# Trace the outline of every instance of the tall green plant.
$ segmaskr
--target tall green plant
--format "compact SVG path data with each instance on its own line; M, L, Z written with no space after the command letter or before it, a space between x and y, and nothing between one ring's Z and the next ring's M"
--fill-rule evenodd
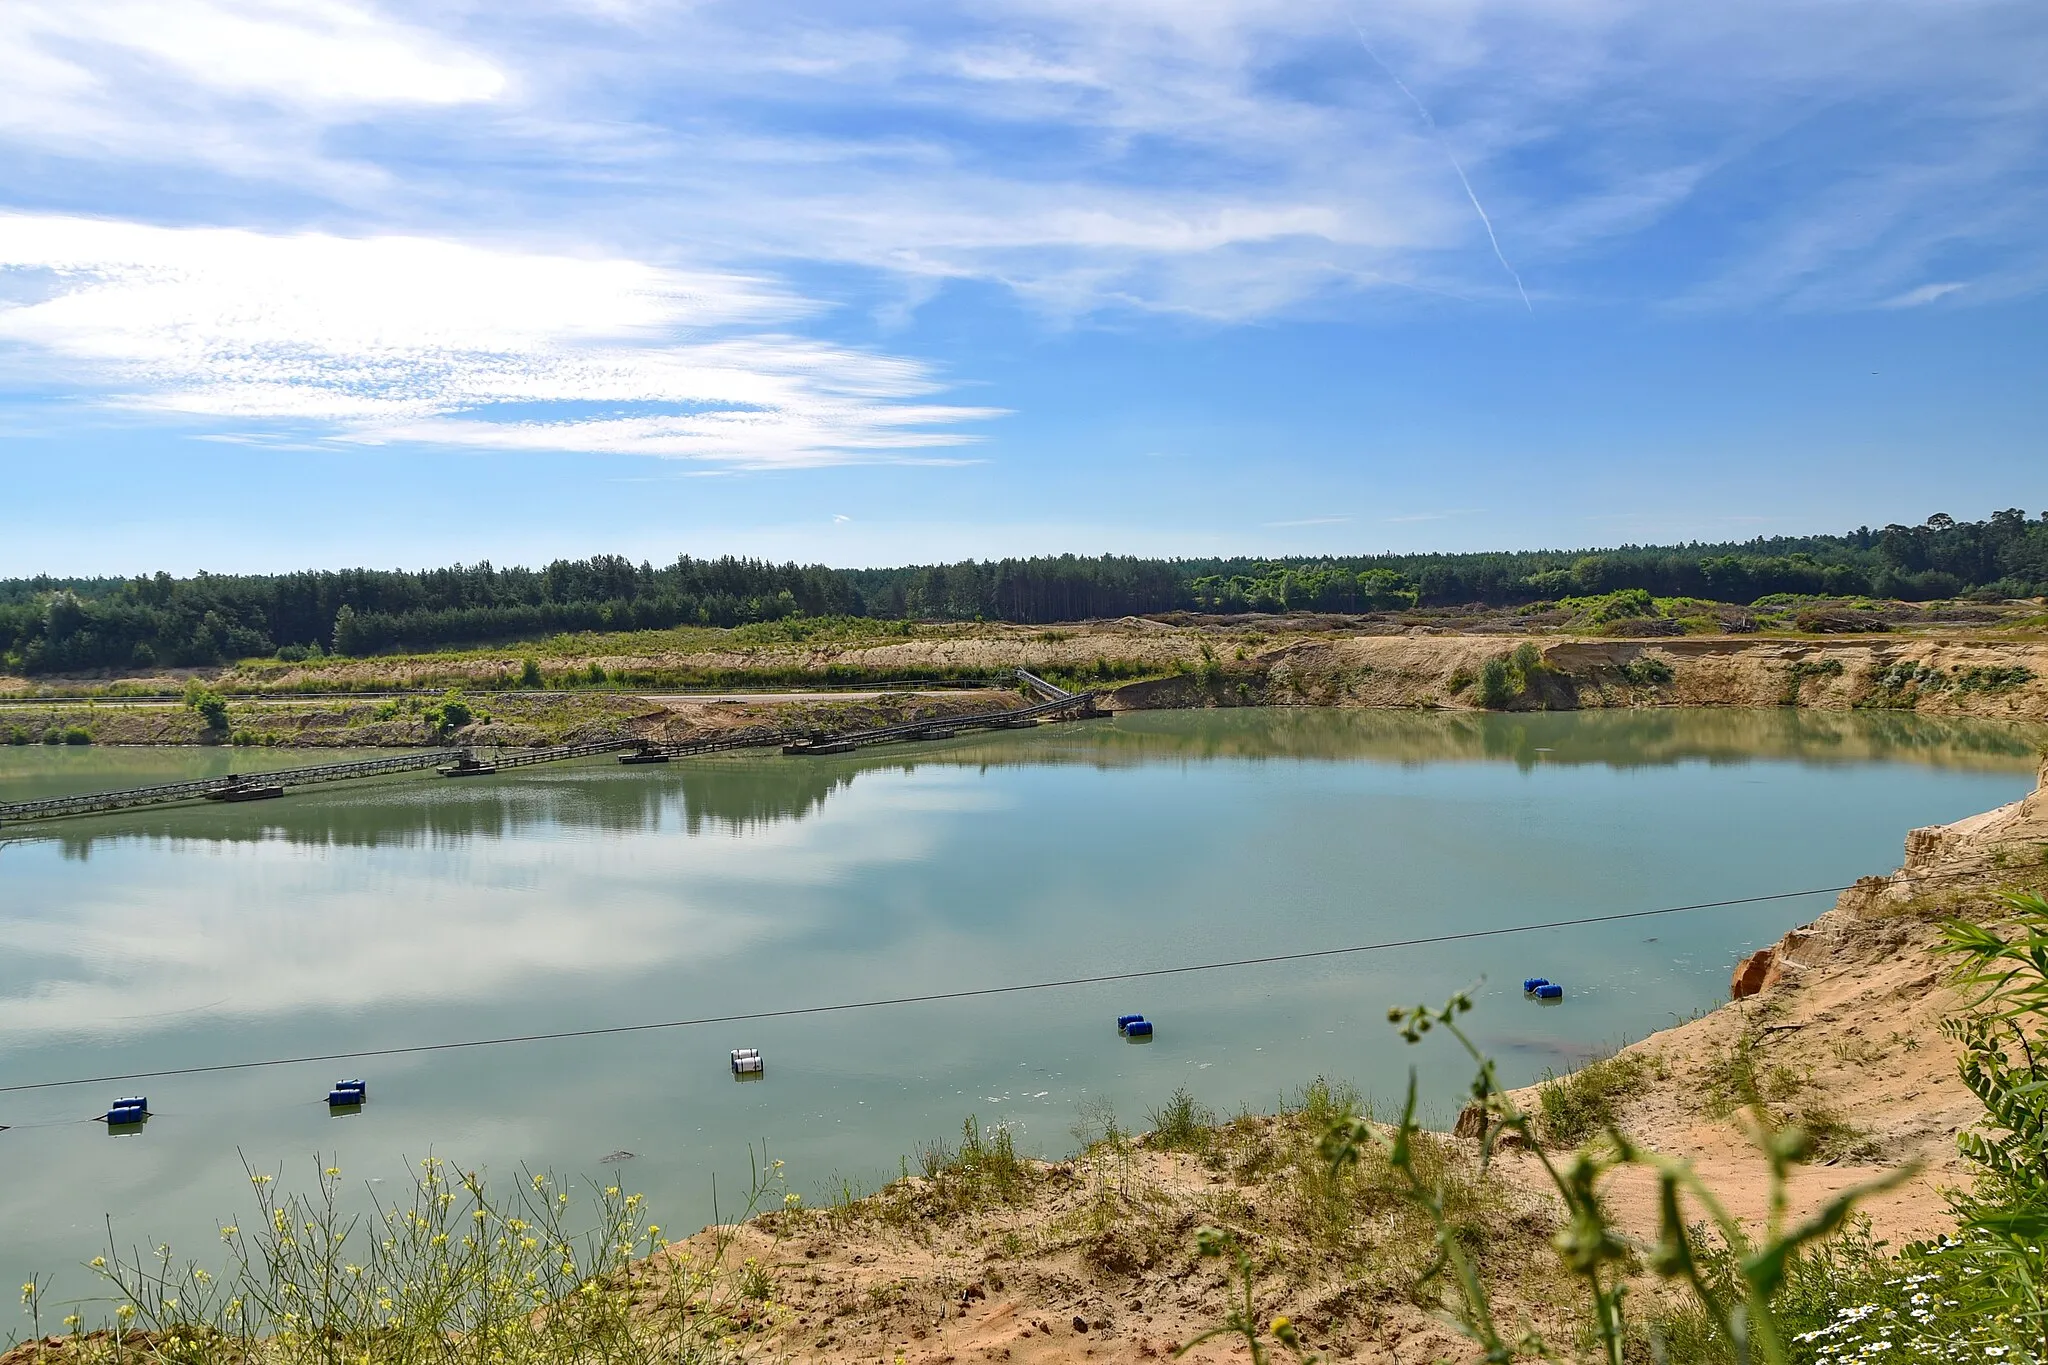
M1956 1138L1960 1151L1981 1172L1973 1190L1951 1196L1960 1234L1939 1252L1964 1267L1962 1295L1976 1313L2008 1323L2037 1358L2048 1358L2048 1192L2048 1058L2041 1021L2048 1008L2048 899L2033 893L2008 893L2001 898L2015 924L2010 936L1988 926L1957 920L1945 923L1942 949L1956 959L1952 983L1970 993L1970 1013L1945 1023L1944 1032L1961 1046L1959 1077L1984 1106L1985 1119Z
M1495 1066L1456 1021L1473 1007L1462 992L1442 1007L1396 1009L1388 1016L1412 1045L1438 1027L1452 1035L1476 1066L1470 1096L1486 1119L1481 1161L1489 1165L1503 1138L1512 1135L1532 1150L1567 1211L1553 1244L1568 1269L1582 1281L1590 1306L1598 1361L1621 1365L1630 1332L1626 1311L1631 1251L1612 1224L1601 1192L1606 1176L1625 1165L1647 1168L1658 1183L1659 1233L1647 1259L1654 1272L1683 1285L1736 1362L1784 1365L1792 1358L1774 1304L1802 1250L1841 1230L1858 1200L1910 1177L1911 1167L1848 1189L1805 1220L1790 1220L1786 1190L1790 1170L1806 1153L1807 1137L1797 1126L1772 1127L1760 1113L1751 1131L1765 1163L1769 1185L1768 1214L1760 1236L1752 1235L1686 1162L1645 1149L1610 1124L1601 1140L1559 1161L1541 1147L1537 1119L1520 1109L1498 1084ZM1402 1192L1434 1226L1436 1257L1423 1280L1447 1280L1449 1319L1493 1362L1565 1358L1560 1349L1531 1330L1508 1336L1497 1321L1482 1271L1447 1212L1443 1192L1415 1161L1417 1088L1413 1071L1401 1120L1388 1130L1356 1116L1339 1119L1324 1137L1324 1155L1336 1168L1357 1161L1368 1144L1378 1146L1406 1186ZM1703 1213L1720 1243L1717 1248L1686 1215L1686 1200Z
M431 1157L419 1165L409 1196L358 1215L343 1208L339 1169L325 1166L311 1192L279 1195L272 1175L250 1171L255 1215L219 1229L226 1263L218 1273L175 1257L169 1246L123 1254L109 1229L109 1251L91 1262L108 1294L106 1326L93 1330L79 1313L66 1318L62 1359L93 1365L549 1365L568 1360L591 1365L706 1365L730 1359L727 1337L769 1312L773 1285L757 1267L729 1267L730 1231L718 1226L704 1255L686 1255L646 1221L642 1198L612 1185L596 1186L589 1206L579 1209L556 1178L528 1173L507 1196L480 1178ZM757 1157L742 1222L768 1203L795 1204L781 1189L781 1162L767 1162L765 1150ZM41 1284L31 1280L22 1303L41 1333Z
M202 717L210 731L225 731L228 727L228 704L222 696L194 680L188 684L185 694L185 704Z

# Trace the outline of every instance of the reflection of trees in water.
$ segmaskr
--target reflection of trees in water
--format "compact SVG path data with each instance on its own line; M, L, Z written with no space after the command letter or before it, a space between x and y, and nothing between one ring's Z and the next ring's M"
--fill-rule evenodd
M558 828L637 834L655 831L673 813L690 836L722 828L737 834L779 820L804 818L854 779L855 772L782 756L728 756L704 762L624 770L595 766L456 781L422 776L352 788L326 787L289 793L276 802L173 807L15 829L22 837L52 837L68 858L87 859L95 844L138 839L254 842L275 838L302 847L371 848L450 847L479 838L518 838Z
M683 797L685 829L694 836L708 825L737 833L785 819L801 819L822 806L828 797L853 782L856 772L834 766L827 768L814 759L774 757L722 759L681 769L676 775ZM890 766L884 763L861 764L862 770Z
M1711 709L1531 713L1423 712L1300 708L1128 713L1086 747L1062 743L1072 757L1047 757L1037 761L1143 762L1169 758L1369 759L1396 762L1503 760L1637 768L1696 761L1732 764L1766 759L1816 762L1907 761L1935 766L1998 770L2027 767L2048 734L2048 726L1877 712Z
M481 837L515 838L557 827L624 833L655 832L672 811L689 835L721 830L737 833L809 815L864 773L938 767L1047 766L1136 767L1147 763L1240 760L1428 762L1497 761L1640 768L1696 761L1907 762L1937 767L2015 771L2030 768L2048 727L1892 713L1785 710L1672 710L1502 714L1286 708L1126 713L1118 719L817 758L738 753L630 770L599 764L457 783L425 776L292 794L275 803L143 811L44 827L70 857L85 858L97 841L144 838L244 842L278 838L295 845L362 848L451 846Z

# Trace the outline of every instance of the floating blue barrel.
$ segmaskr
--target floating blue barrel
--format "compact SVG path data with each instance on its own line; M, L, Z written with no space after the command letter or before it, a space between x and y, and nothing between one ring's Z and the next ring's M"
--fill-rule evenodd
M352 1090L358 1092L366 1101L367 1097L367 1083L359 1078L349 1080L339 1080L333 1084L335 1090Z
M1125 1026L1124 1033L1127 1038L1151 1037L1153 1033L1153 1024L1141 1018L1133 1021Z
M1522 988L1526 994L1532 994L1542 987L1550 984L1545 977L1532 977L1524 980L1522 984Z
M1124 1033L1132 1023L1143 1022L1144 1016L1140 1014L1127 1014L1118 1016L1116 1022L1119 1033Z
M146 1101L139 1099L122 1099L111 1106L104 1116L106 1123L110 1126L130 1126L143 1124L148 1115Z
M354 1080L338 1080L326 1095L326 1102L332 1108L349 1107L363 1105L367 1099L367 1090L366 1083L359 1079Z
M1560 985L1545 983L1535 988L1533 994L1537 1000L1557 1000L1563 997L1563 989Z
M149 1108L149 1103L146 1097L123 1097L113 1102L112 1108L133 1108L148 1112Z

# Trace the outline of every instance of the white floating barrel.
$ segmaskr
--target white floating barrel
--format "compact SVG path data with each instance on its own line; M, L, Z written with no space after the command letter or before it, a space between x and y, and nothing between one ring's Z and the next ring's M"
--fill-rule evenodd
M758 1049L742 1048L731 1051L731 1068L734 1076L764 1074L764 1063Z

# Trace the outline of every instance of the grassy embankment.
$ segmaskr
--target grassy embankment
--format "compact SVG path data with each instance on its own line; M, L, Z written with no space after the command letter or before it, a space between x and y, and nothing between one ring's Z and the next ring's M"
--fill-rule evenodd
M845 619L567 637L508 647L301 661L257 660L199 673L122 678L16 680L10 694L44 699L0 708L0 742L418 744L437 736L426 716L436 696L454 690L491 719L456 737L471 742L527 743L659 731L733 719L640 698L719 689L822 688L997 679L1021 665L1068 687L1111 691L1113 707L1316 705L1522 710L1683 705L1880 709L2023 718L2048 716L2048 638L2033 616L1978 607L1867 614L1889 629L1849 631L1832 614L1801 613L1814 631L1705 636L1645 632L1647 621L1685 628L1692 617L1610 616L1599 598L1575 611L1363 617L1174 618L1086 623L1057 629ZM175 695L196 683L221 696L230 708L220 727L178 714L176 701L138 702L139 694ZM748 723L786 725L790 715L764 702ZM801 723L831 729L830 712L812 712ZM1688 604L1649 602L1649 609L1677 611ZM1948 621L1959 610L1992 621Z
M0 1365L248 1365L252 1362L706 1362L744 1359L941 1360L966 1352L1030 1360L1167 1356L1233 1319L1271 1351L1280 1337L1330 1359L1402 1346L1402 1361L1471 1354L1441 1315L1483 1321L1505 1341L1546 1342L1554 1358L1595 1359L1597 1316L1582 1301L1572 1211L1456 1138L1372 1120L1353 1092L1316 1080L1280 1113L1218 1119L1182 1090L1134 1134L1099 1106L1076 1154L1051 1163L1017 1156L1007 1132L966 1122L959 1144L924 1143L902 1177L871 1195L848 1189L818 1209L783 1191L780 1164L765 1161L745 1218L670 1245L637 1198L605 1186L589 1208L573 1210L553 1179L525 1177L506 1194L437 1161L424 1164L411 1203L362 1224L339 1211L339 1171L323 1171L308 1193L280 1196L257 1174L254 1217L225 1221L218 1267L111 1247L96 1261L106 1297L50 1322L36 1285L23 1286L29 1336ZM1846 1308L1907 1300L1915 1270L1853 1223L1794 1259L1772 1298L1783 1337L1826 1328ZM1698 1365L1734 1359L1697 1296L1662 1289L1641 1248L1612 1239L1601 1267L1608 1288L1633 1283L1638 1301L1619 1333L1627 1359ZM1568 1172L1582 1159L1609 1166L1619 1105L1651 1079L1640 1066L1609 1063L1543 1085L1525 1133ZM1692 1235L1725 1296L1740 1297L1736 1247L1696 1228ZM1442 1264L1449 1249L1469 1275L1461 1289ZM1194 1358L1230 1359L1227 1340ZM1349 1159L1336 1159L1333 1140L1349 1134ZM1818 1362L1818 1352L1793 1349L1785 1359Z

